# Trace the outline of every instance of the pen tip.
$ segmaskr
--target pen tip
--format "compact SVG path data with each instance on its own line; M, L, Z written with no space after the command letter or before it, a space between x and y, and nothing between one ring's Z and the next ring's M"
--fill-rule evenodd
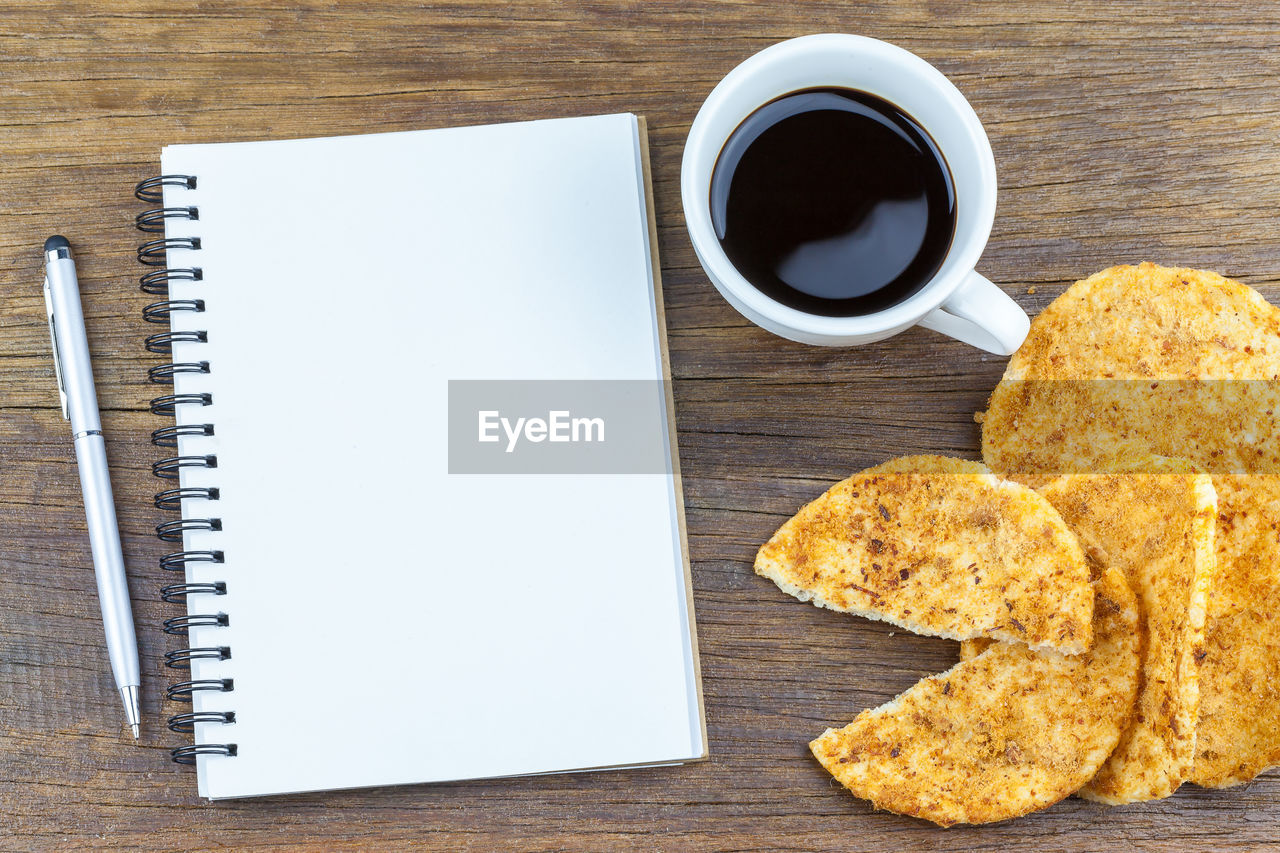
M44 245L44 249L45 253L59 249L70 249L69 241L64 237L59 235L55 235L48 238Z
M138 685L127 685L119 688L124 704L126 719L135 739L139 739L140 729L140 708L139 695L140 689Z

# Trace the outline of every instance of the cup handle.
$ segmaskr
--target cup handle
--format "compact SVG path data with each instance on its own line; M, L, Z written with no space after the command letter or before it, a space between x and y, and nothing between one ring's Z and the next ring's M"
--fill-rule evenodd
M936 309L919 321L919 325L997 355L1009 355L1016 351L1028 334L1030 318L1015 301L997 286L976 271L971 271L955 292Z

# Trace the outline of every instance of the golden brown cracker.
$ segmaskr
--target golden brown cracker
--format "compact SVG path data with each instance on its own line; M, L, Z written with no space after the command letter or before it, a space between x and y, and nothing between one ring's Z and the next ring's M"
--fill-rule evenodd
M1114 752L1079 794L1086 798L1115 805L1170 796L1190 775L1195 753L1195 730L1199 700L1197 653L1203 644L1206 601L1213 575L1216 496L1208 475L1191 473L1188 463L1151 458L1137 461L1139 473L1073 475L1059 478L1039 489L1074 531L1105 548L1110 567L1122 573L1137 597L1140 615L1142 654L1141 681L1134 722L1125 730Z
M1211 272L1146 264L1112 267L1071 286L1033 320L1026 341L1011 360L983 415L983 459L994 471L1007 475L1090 473L1095 462L1124 443L1136 441L1147 453L1191 459L1210 473L1280 471L1280 311L1251 288Z
M1094 472L1128 447L1189 459L1212 475L1220 509L1215 541L1217 567L1205 628L1210 641L1199 674L1201 713L1194 781L1211 786L1237 783L1280 760L1280 727L1258 728L1253 721L1267 718L1277 704L1268 681L1239 673L1232 657L1248 648L1274 649L1280 640L1280 626L1256 606L1280 589L1280 352L1280 311L1250 288L1212 273L1145 265L1108 269L1069 288L1033 321L1026 343L1013 358L983 417L983 460L1000 475L1039 483L1056 474ZM1269 671L1267 660L1258 660L1259 671Z
M758 551L754 570L796 597L828 608L886 621L917 633L960 639L985 636L1078 653L1089 647L1093 591L1083 552L1050 504L1029 488L996 478L982 464L938 457L918 456L894 460L844 480L801 509Z
M1233 613L1210 619L1201 662L1201 696L1196 757L1192 781L1201 786L1217 788L1246 783L1267 768L1280 763L1280 593L1275 592Z
M1266 301L1256 290L1212 272L1144 263L1136 266L1114 266L1074 284L1033 319L1028 336L1009 362L1004 379L1068 379L1091 378L1140 379L1280 379L1280 310Z
M822 765L851 792L881 808L948 826L959 823L986 823L1022 815L1047 806L1069 795L1091 778L1113 750L1131 718L1138 685L1139 650L1137 605L1120 573L1107 569L1095 583L1094 644L1085 655L1033 650L1021 643L1003 642L939 675L924 679L888 704L864 712L842 729L829 729L809 746Z
M1200 670L1201 699L1193 782L1206 787L1223 787L1244 783L1269 767L1280 764L1280 588L1273 576L1280 558L1280 474L1222 475L1214 478L1219 496L1217 539L1218 569L1210 604Z

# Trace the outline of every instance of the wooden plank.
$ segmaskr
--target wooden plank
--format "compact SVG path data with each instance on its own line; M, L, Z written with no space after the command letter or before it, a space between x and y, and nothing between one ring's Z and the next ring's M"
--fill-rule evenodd
M1280 298L1280 115L1272 95L1280 65L1280 6L1236 0L1195 7L1166 2L812 2L496 2L419 3L256 0L240 4L100 1L0 5L0 407L0 848L8 849L454 849L865 850L1268 849L1280 833L1280 773L1239 790L1215 793L1188 787L1167 801L1112 810L1074 799L1010 825L946 830L871 810L833 785L804 749L807 739L954 661L955 646L798 604L750 572L753 551L799 505L848 472L896 454L927 450L976 457L978 433L972 417L1003 370L1003 361L921 331L857 350L809 348L772 337L739 317L705 280L684 232L678 183L682 142L702 98L722 75L752 52L785 37L820 31L858 32L892 40L936 63L969 96L991 135L1002 186L995 228L979 269L1035 312L1072 281L1113 263L1146 259L1218 269ZM210 805L197 800L192 773L167 761L162 653L172 645L157 626L172 609L157 601L163 546L148 534L161 516L151 507L149 386L136 279L133 182L155 171L161 144L410 129L612 111L643 112L648 123L712 757L701 766L285 797ZM70 444L57 410L39 290L41 241L59 231L76 243L147 682L142 746L127 742L106 664ZM299 713L323 713L301 698Z

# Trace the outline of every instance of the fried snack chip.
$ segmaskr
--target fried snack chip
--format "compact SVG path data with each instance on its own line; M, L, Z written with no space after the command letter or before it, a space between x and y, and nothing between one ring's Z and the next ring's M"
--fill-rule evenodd
M983 459L995 472L1027 476L1092 472L1098 459L1135 440L1153 454L1190 459L1210 473L1241 471L1280 473L1280 312L1253 289L1209 272L1146 265L1113 267L1071 286L1032 321L1027 339L1011 360L983 415Z
M1226 474L1213 477L1219 500L1218 532L1216 541L1218 568L1209 609L1210 619L1230 615L1263 600L1280 585L1280 474Z
M1132 717L1137 688L1140 652L1136 601L1120 573L1107 568L1097 580L1093 627L1094 644L1086 654L1071 656L1052 651L1036 651L1021 643L1003 641L942 674L924 679L891 702L864 712L842 729L829 729L809 745L822 766L855 795L870 800L875 807L949 826L959 823L987 823L1026 814L1063 799L1089 780L1112 752Z
M1118 444L1139 439L1152 454L1189 458L1212 474L1243 470L1280 472L1280 381L1280 311L1253 289L1214 273L1145 264L1138 266L1114 266L1069 287L1033 320L1026 340L1012 358L983 415L983 461L998 473L1041 474L1083 474Z
M1274 579L1275 564L1280 563L1280 475L1261 474L1214 477L1219 496L1217 543L1218 564L1217 581L1210 601L1203 658L1200 663L1200 716L1197 729L1197 751L1192 781L1202 786L1217 788L1246 783L1263 770L1280 763L1280 586Z
M1250 288L1212 273L1147 265L1108 269L1069 288L1033 321L1027 341L1012 359L983 416L983 460L1000 475L1038 484L1059 474L1096 472L1134 445L1154 454L1186 458L1211 475L1218 496L1217 565L1206 623L1207 653L1198 673L1201 708L1193 782L1215 787L1243 782L1280 760L1280 726L1256 726L1276 709L1274 689L1267 679L1239 672L1234 658L1246 649L1273 650L1280 642L1280 624L1257 607L1280 589L1280 362L1280 311ZM1274 671L1258 656L1257 672Z
M1252 288L1211 272L1144 263L1137 266L1114 266L1073 285L1035 317L1026 340L1011 358L1004 379L1078 379L1083 378L1272 380L1280 378L1280 311Z
M961 639L983 636L1020 641L1034 648L1053 648L1073 655L1090 647L1093 590L1082 550L1053 507L1032 489L997 478L979 463L929 456L914 456L890 461L838 483L787 521L758 552L754 570L797 598L831 609L886 621L916 633Z
M1280 763L1280 591L1271 594L1238 611L1209 620L1201 669L1201 704L1193 782L1204 787L1219 788L1245 783L1267 768Z
M1135 447L1150 454L1189 459L1210 474L1247 472L1280 474L1280 381L1244 380L1141 380L1094 378L1064 379L1003 379L992 393L983 421L983 458L992 470L1030 484L1066 474L1091 473Z
M1084 798L1115 805L1164 798L1190 777L1195 754L1197 712L1199 701L1197 656L1203 646L1207 599L1215 565L1214 534L1217 511L1216 496L1208 475L1196 473L1187 462L1149 458L1134 463L1139 472L1064 476L1039 489L1073 530L1104 548L1111 568L1122 573L1136 596L1141 619L1142 673L1134 720L1123 733L1114 752L1080 792Z

